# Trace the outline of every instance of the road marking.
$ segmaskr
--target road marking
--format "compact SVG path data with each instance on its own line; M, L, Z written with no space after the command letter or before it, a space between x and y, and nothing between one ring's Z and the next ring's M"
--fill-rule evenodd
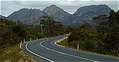
M22 40L19 45L20 45L20 48L22 48Z
M28 51L33 54L46 60L50 62L55 62L51 60L42 56L35 53L28 49L28 43L30 42L27 42L25 46L27 51Z
M40 45L48 50L50 50L61 54L71 56L77 58L83 59L94 62L100 62L98 61L94 61L96 60L89 59L82 57L75 56L70 54L65 53L52 49L49 48L43 45L43 43L46 41L42 41L40 44ZM61 39L60 38L60 40L61 40Z
M65 38L58 40L55 42L53 43L56 45L64 48L64 46L60 45L59 45L56 43L64 40L68 38L69 37L65 37ZM54 44L52 43L51 43L52 45Z

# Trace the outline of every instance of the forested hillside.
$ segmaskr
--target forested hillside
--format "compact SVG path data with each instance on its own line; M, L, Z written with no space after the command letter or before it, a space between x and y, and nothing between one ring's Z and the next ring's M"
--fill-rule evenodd
M17 62L22 61L23 62L28 61L32 61L32 59L31 58L26 56L23 52L21 48L20 50L19 43L24 40L28 41L30 39L35 39L36 36L37 38L42 35L37 34L40 33L38 30L34 30L34 29L29 27L29 28L24 25L20 23L11 22L10 20L4 19L0 19L0 62L6 62L4 61L11 62Z
M95 26L89 25L91 24L86 23L76 28L71 28L67 30L70 32L71 32L71 34L68 39L63 42L63 40L60 44L70 47L75 48L78 50L84 50L91 51L99 53L106 54L110 55L119 56L119 10L118 12L114 12L113 10L110 12L110 16L109 17L105 17L104 15L92 18L96 21L99 20L97 21L102 21L100 22Z
M54 21L51 17L45 16L43 16L41 22L42 20L42 23L36 22L38 23L43 25L44 26L38 25L25 25L19 22L13 22L9 20L5 19L0 19L0 62L8 61L9 62L14 62L23 61L21 62L29 61L27 62L31 61L32 62L32 61L29 57L25 56L23 55L25 55L22 51L22 49L20 49L19 45L21 41L24 42L22 41L26 41L26 42L30 40L40 39L41 38L46 37L59 35L64 33L64 29L60 22L54 22ZM42 28L44 29L41 29Z

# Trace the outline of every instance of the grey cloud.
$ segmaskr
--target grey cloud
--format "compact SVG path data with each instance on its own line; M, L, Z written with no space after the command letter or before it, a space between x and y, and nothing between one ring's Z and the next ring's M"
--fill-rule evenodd
M56 0L54 1L2 1L1 4L1 13L2 15L7 16L15 11L16 11L22 8L35 8L43 10L44 8L50 5L56 5L68 12L70 13L74 13L77 9L83 6L92 5L106 4L107 5L113 9L117 11L118 10L119 10L118 6L119 6L118 2L119 2L118 0L112 1L82 1L78 0L70 1L66 0L68 1L62 0L64 1L59 0L61 1L57 0L59 1Z

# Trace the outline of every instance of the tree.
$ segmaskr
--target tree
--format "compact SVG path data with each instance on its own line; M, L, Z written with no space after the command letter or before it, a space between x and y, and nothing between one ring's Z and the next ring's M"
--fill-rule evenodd
M96 18L93 18L98 20L96 21L102 21L100 22L95 26L92 26L87 23L82 25L77 28L71 29L71 31L69 30L67 30L71 32L71 34L68 39L68 42L69 46L79 49L87 50L91 51L95 51L101 53L111 54L112 55L119 56L118 52L119 54L119 10L117 13L112 10L110 13L111 14L107 17L108 16L102 16L102 15Z
M96 36L98 36L94 33L96 33L96 29L95 29L90 25L87 23L82 25L78 28L76 29L74 29L71 33L71 34L68 39L68 41L69 45L73 43L74 47L78 49L76 50L83 49L92 49L96 46L95 43L97 43L92 41L96 39L95 35Z
M27 36L25 29L24 31L24 27L17 25L13 27L12 30L12 31L18 35L21 40L27 39L26 38L26 34Z
M52 18L48 16L45 16L41 17L40 23L42 26L42 30L47 33L52 33L53 30L52 30L54 26L54 22L53 18Z
M79 41L78 35L74 32L71 32L70 36L68 38L68 45L73 46L71 47L77 48L77 51L79 49L79 45L78 41Z
M43 26L41 28L43 29L41 29L44 34L47 34L48 37L48 35L51 36L56 35L64 32L64 30L62 29L64 29L62 24L59 22L53 21L55 20L51 17L47 16L43 16L42 18L41 16L40 24Z
M100 35L103 37L101 38L102 40L101 44L99 46L101 51L108 52L110 51L111 53L115 54L114 51L119 51L119 47L118 49L119 45L119 38L118 40L119 34L119 27L118 20L117 16L118 18L117 12L116 14L113 10L110 12L110 16L109 16L107 21L103 22L100 23L98 27L99 28L97 28L99 33L104 33Z

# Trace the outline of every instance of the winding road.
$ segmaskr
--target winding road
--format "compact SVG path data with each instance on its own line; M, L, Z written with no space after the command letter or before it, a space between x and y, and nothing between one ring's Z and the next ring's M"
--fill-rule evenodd
M78 52L69 48L65 48L57 45L55 44L57 40L58 41L65 38L65 36L61 35L63 36L58 36L50 38L46 38L38 40L33 40L32 42L28 42L23 44L23 50L24 48L26 52L27 51L30 55L31 54L40 59L42 60L40 61L38 62L119 62L119 58L112 57L108 56L105 56L97 54L86 52Z

